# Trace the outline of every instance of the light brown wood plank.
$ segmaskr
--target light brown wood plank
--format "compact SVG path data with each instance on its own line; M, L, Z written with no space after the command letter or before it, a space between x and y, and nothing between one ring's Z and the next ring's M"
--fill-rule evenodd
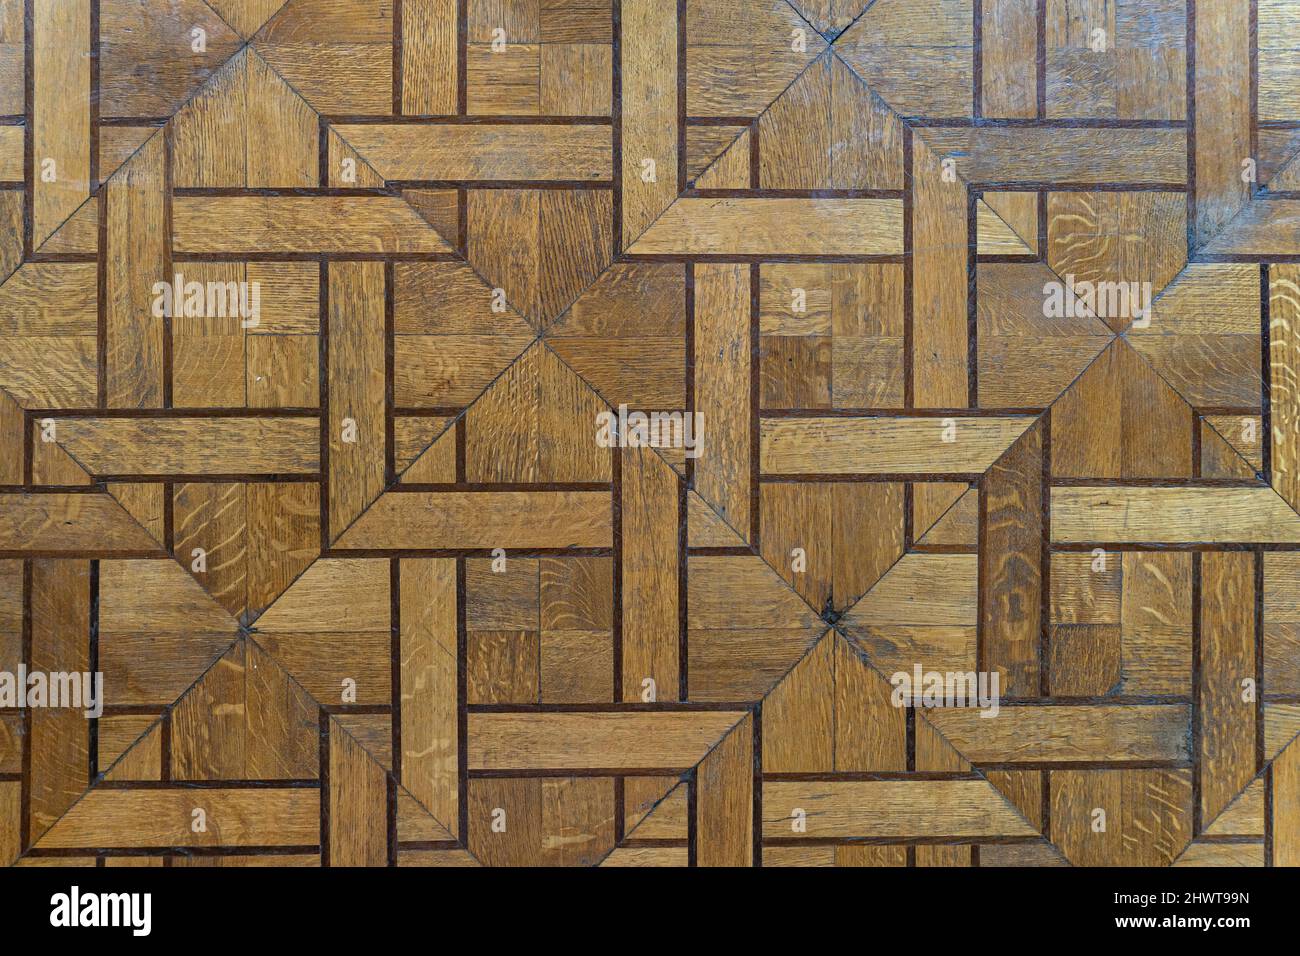
M607 126L573 125L500 125L342 124L333 128L386 180L419 181L498 180L521 181L609 181L611 177L611 129Z
M1051 502L1051 527L1053 542L1066 543L1100 542L1115 543L1173 543L1193 541L1213 543L1292 543L1300 541L1300 518L1269 488L1152 488L1116 486L1104 488L1053 488Z
M177 253L275 253L310 252L329 253L378 253L451 252L449 244L401 198L386 196L231 196L227 197L179 196L173 200L174 248Z
M313 418L208 418L160 417L156 418L80 418L55 420L61 445L93 475L244 474L311 474L318 471L319 426Z
M764 474L885 474L968 473L978 477L1033 424L1028 417L932 418L766 418L761 421L761 466ZM954 428L955 441L944 441L945 429Z
M335 544L340 549L520 548L555 547L558 541L569 547L609 547L611 543L610 505L608 492L488 492L390 493L381 497Z
M693 766L747 715L726 711L701 712L621 713L470 714L468 766L472 769L561 769L597 767L659 769L684 769Z
M902 252L902 201L890 199L685 198L677 200L650 228L626 249L629 254L720 255L800 254L809 255L896 255Z

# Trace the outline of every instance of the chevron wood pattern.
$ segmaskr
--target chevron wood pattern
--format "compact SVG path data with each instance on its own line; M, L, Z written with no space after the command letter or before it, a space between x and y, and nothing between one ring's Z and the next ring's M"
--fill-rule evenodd
M0 863L22 866L1279 866L1300 864L1300 150L1298 0L0 0Z

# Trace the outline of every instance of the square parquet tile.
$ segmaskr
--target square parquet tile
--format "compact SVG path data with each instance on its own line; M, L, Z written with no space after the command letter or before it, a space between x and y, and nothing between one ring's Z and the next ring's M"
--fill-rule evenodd
M1300 864L1300 140L1298 0L0 0L0 863L110 865L1111 866Z

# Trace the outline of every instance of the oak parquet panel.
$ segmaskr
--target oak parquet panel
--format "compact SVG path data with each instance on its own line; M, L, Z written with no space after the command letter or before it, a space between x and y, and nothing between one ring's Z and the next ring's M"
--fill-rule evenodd
M1300 805L1300 482L1296 370L1300 86L1292 0L1043 0L35 0L0 7L0 863L26 865L1056 866L1293 865ZM104 680L103 706L5 695L18 669Z

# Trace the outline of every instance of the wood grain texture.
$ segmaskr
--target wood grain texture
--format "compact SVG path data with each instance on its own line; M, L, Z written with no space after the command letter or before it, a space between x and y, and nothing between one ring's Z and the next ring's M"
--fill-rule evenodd
M385 180L422 181L528 180L535 181L608 181L611 177L611 131L606 126L528 125L396 125L369 124L336 126L338 132Z
M581 866L1042 866L1285 865L1298 859L1295 736L1300 733L1300 490L1296 430L1300 153L1294 0L683 0L16 0L0 4L0 858L26 865ZM104 674L104 714L6 705L2 677L21 666Z
M680 198L626 250L631 254L674 254L687 256L789 254L818 255L892 255L902 252L902 207L899 201L884 199L708 199Z

